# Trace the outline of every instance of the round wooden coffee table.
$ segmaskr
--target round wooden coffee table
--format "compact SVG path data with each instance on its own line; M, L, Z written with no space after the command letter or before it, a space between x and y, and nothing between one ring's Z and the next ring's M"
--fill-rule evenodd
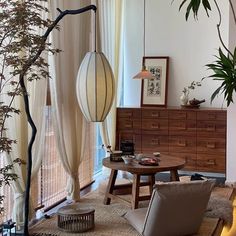
M127 188L127 185L120 186L116 186L115 183L118 171L126 171L132 174L133 176L132 191L131 208L134 209L138 208L139 201L149 200L151 196L152 192L153 185L155 184L155 174L159 172L170 171L170 181L179 181L178 170L183 168L185 164L184 160L179 158L163 154L159 157L160 161L158 166L147 166L141 165L135 160L130 164L124 164L124 162L113 162L108 158L103 158L103 165L106 167L111 169L111 171L107 188L104 200L104 204L109 205L112 198L117 198L112 192L116 189ZM149 186L150 191L150 195L144 196L139 196L139 188L142 186ZM140 182L140 176L148 176L149 182Z

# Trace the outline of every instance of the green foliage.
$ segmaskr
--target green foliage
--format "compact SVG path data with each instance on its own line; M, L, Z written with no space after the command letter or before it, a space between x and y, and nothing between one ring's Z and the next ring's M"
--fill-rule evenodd
M213 80L221 81L222 82L220 86L215 91L212 95L211 98L211 102L213 101L216 96L220 93L224 93L224 98L227 102L227 106L229 106L232 101L233 104L233 92L236 92L236 47L234 51L233 58L229 53L227 57L222 51L220 47L218 51L220 56L216 56L217 60L213 63L205 65L214 72L213 74L209 76L209 78L213 78Z
M38 32L40 31L45 32L52 23L49 19L42 19L42 13L48 12L47 8L43 7L43 2L47 2L47 0L27 0L23 1L15 0L0 0L0 82L0 158L3 158L4 154L11 154L13 145L17 144L16 140L7 137L6 120L12 116L20 114L22 112L17 108L13 106L13 101L16 96L21 96L27 93L21 89L20 82L20 78L31 81L32 80L45 79L49 78L48 67L48 63L39 52L41 50L56 53L58 50L51 49L49 43L45 41L43 37ZM18 176L11 172L15 164L21 164L20 158L16 157L12 164L5 164L5 166L0 166L0 187L7 185L16 180ZM2 213L4 196L0 194L0 213Z
M217 95L221 93L224 94L224 98L227 102L228 107L233 101L233 93L236 92L236 46L233 54L228 48L227 48L223 41L220 30L221 18L221 13L220 8L216 0L214 0L214 4L215 4L219 14L219 21L217 25L217 30L220 41L222 45L226 52L225 54L220 47L218 51L220 55L216 56L217 60L215 62L205 65L214 73L206 78L212 78L215 80L222 82L220 86L215 90L211 97L211 103ZM192 9L193 17L197 19L199 9L202 4L206 12L207 16L209 16L208 11L211 10L210 0L183 0L179 7L180 11L184 5L188 3L186 10L185 17L187 22ZM231 1L229 0L230 6L234 16L234 21L236 24L236 18L234 9Z
M209 12L207 11L211 11L211 6L208 0L183 0L179 7L179 10L181 10L181 8L186 4L184 3L188 3L188 4L185 15L186 20L188 20L188 18L190 14L191 10L192 10L194 18L197 19L198 13L198 11L201 5L203 6L206 12L207 16L209 16Z

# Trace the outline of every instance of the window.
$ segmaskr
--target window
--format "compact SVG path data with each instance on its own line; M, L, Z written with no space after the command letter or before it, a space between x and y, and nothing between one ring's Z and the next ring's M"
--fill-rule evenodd
M96 174L102 170L102 160L105 156L106 155L105 151L102 147L102 139L100 133L99 124L96 124L96 149L94 163L94 174Z

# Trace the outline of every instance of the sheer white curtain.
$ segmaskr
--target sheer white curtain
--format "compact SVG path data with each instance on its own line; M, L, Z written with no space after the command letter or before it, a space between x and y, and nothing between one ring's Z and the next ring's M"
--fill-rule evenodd
M77 102L75 86L77 73L79 66L85 54L88 50L90 45L90 24L91 12L87 12L79 15L69 15L65 17L60 22L60 31L54 31L52 35L52 43L55 48L60 48L62 52L49 58L49 61L52 78L50 84L54 121L54 125L58 148L61 160L65 169L69 176L67 187L68 198L78 201L80 197L80 188L78 172L78 168L81 162L85 152L86 134L86 130L88 126L81 112ZM50 0L50 9L53 20L58 14L56 8L60 8L61 10L72 9L77 9L90 4L90 1L70 0Z
M37 128L37 135L32 151L32 178L36 175L39 169L41 163L42 157L42 152L44 145L45 130L44 119L44 109L46 102L46 87L47 81L43 79L40 81L35 81L29 82L29 87L28 91L30 100L30 108L32 115L34 121ZM31 133L31 129L28 125L26 117L24 111L24 106L22 97L17 97L14 102L14 106L19 108L21 111L21 115L14 115L7 120L6 124L8 129L6 134L11 138L17 140L17 144L13 146L11 154L7 156L8 160L8 163L12 163L13 160L17 158L21 158L27 164L27 153L28 143ZM25 194L26 172L26 164L20 165L14 165L14 169L12 171L17 174L19 178L11 185L14 195L13 220L16 221L18 226L23 225L24 219L24 200Z
M100 49L106 56L110 63L114 73L116 88L116 93L113 105L109 114L105 121L100 126L100 131L102 138L103 143L107 146L107 145L111 145L113 150L115 147L116 117L116 108L120 101L121 92L120 91L122 74L123 70L123 46L122 48L123 40L123 12L124 0L103 0L101 1L96 1L97 3L99 19L99 34L99 43Z

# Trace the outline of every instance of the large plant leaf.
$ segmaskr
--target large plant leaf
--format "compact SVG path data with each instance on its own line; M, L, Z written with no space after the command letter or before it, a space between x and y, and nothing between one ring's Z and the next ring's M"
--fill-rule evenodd
M209 18L209 15L208 10L211 10L211 8L210 4L208 0L202 0L202 3L206 12L206 13Z
M211 97L211 104L215 98L220 92L222 88L222 86L221 86L217 88L214 92Z
M208 76L208 78L213 78L213 80L222 81L223 81L219 87L215 90L211 97L211 103L219 93L224 94L224 98L227 102L227 106L229 106L231 102L232 104L233 102L233 94L236 90L236 62L235 58L236 50L235 48L233 57L229 55L225 55L225 53L219 48L218 53L219 51L219 56L216 56L217 60L213 63L205 65L214 72L212 75Z
M180 5L179 8L180 11L185 4L186 3L188 3L188 7L187 5L185 16L187 22L188 19L191 11L192 10L194 18L197 19L199 9L201 5L203 6L205 10L208 17L209 17L209 11L208 13L209 9L211 12L211 6L209 2L209 0L183 0Z

